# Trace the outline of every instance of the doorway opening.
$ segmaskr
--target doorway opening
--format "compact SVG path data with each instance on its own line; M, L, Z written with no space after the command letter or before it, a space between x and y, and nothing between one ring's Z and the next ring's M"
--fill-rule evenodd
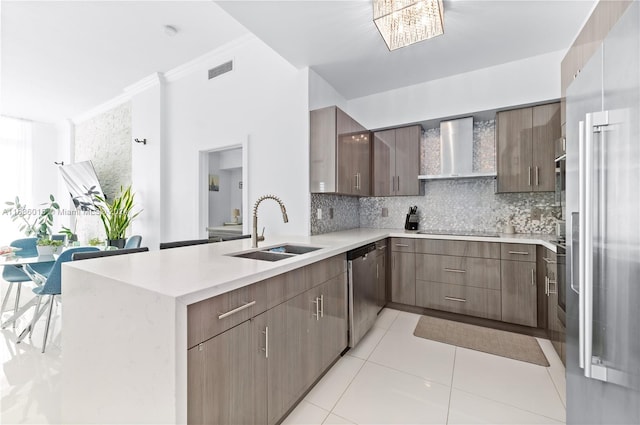
M200 219L202 232L201 237L219 241L240 238L247 234L248 226L246 218L247 194L247 153L246 144L242 144L200 152L200 179L201 183L200 210Z

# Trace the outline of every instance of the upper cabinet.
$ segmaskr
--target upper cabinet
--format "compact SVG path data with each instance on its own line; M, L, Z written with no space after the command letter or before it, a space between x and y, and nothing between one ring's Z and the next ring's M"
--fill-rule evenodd
M555 140L561 137L560 114L560 102L538 106L500 112L497 115L497 176L499 193L512 192L536 192L553 191L555 187Z
M419 179L418 181L420 154L419 149L421 133L421 126L416 125L412 126L374 132L373 137L373 149L372 196L380 196L419 195Z
M315 193L334 193L361 196L370 196L370 132L337 107L333 106L316 110L310 112L310 192Z

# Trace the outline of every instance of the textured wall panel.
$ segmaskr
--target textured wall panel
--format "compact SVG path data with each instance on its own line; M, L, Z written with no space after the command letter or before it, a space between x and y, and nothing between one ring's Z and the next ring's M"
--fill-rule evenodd
M121 186L126 187L131 184L132 157L131 118L131 103L127 102L77 125L75 129L75 140L74 145L75 153L74 162L91 160L104 193L110 199L119 194ZM104 230L98 215L93 216L77 216L76 231L81 242L93 237L105 238Z

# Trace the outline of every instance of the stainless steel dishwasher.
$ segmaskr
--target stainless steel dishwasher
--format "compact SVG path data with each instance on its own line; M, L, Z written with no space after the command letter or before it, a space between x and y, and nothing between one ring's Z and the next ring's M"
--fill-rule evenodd
M373 243L361 247L351 251L347 252L348 268L349 312L349 347L355 347L357 344L373 325L376 319L379 310L376 273L376 245Z

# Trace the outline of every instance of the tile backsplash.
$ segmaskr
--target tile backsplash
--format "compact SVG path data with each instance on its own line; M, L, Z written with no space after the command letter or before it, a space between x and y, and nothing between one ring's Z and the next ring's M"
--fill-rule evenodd
M311 194L311 234L313 235L351 229L360 227L360 203L357 197L332 194ZM317 219L317 213L318 209L322 209L322 219ZM330 217L330 208L333 208L333 218Z
M425 196L360 198L360 227L385 228L403 228L405 217L410 206L417 205L420 219L419 230L471 230L476 231L501 232L509 222L514 226L517 233L531 233L550 234L555 231L555 222L560 213L560 208L554 205L554 193L521 193L495 194L496 179L490 177L458 180L438 180L423 182ZM382 208L387 208L388 217L382 217Z
M424 196L390 197L364 197L360 198L330 194L311 194L311 234L319 234L359 227L402 229L409 207L417 205L420 219L419 230L448 230L501 232L508 223L514 226L517 233L551 234L555 232L555 224L561 213L553 192L537 193L514 193L496 194L496 179L492 177L451 180L431 180L421 182ZM473 170L477 172L495 172L495 120L474 122ZM426 130L422 136L420 150L420 174L438 174L440 169L440 128ZM317 208L323 209L323 219L317 219ZM334 217L329 219L329 208L334 208Z

